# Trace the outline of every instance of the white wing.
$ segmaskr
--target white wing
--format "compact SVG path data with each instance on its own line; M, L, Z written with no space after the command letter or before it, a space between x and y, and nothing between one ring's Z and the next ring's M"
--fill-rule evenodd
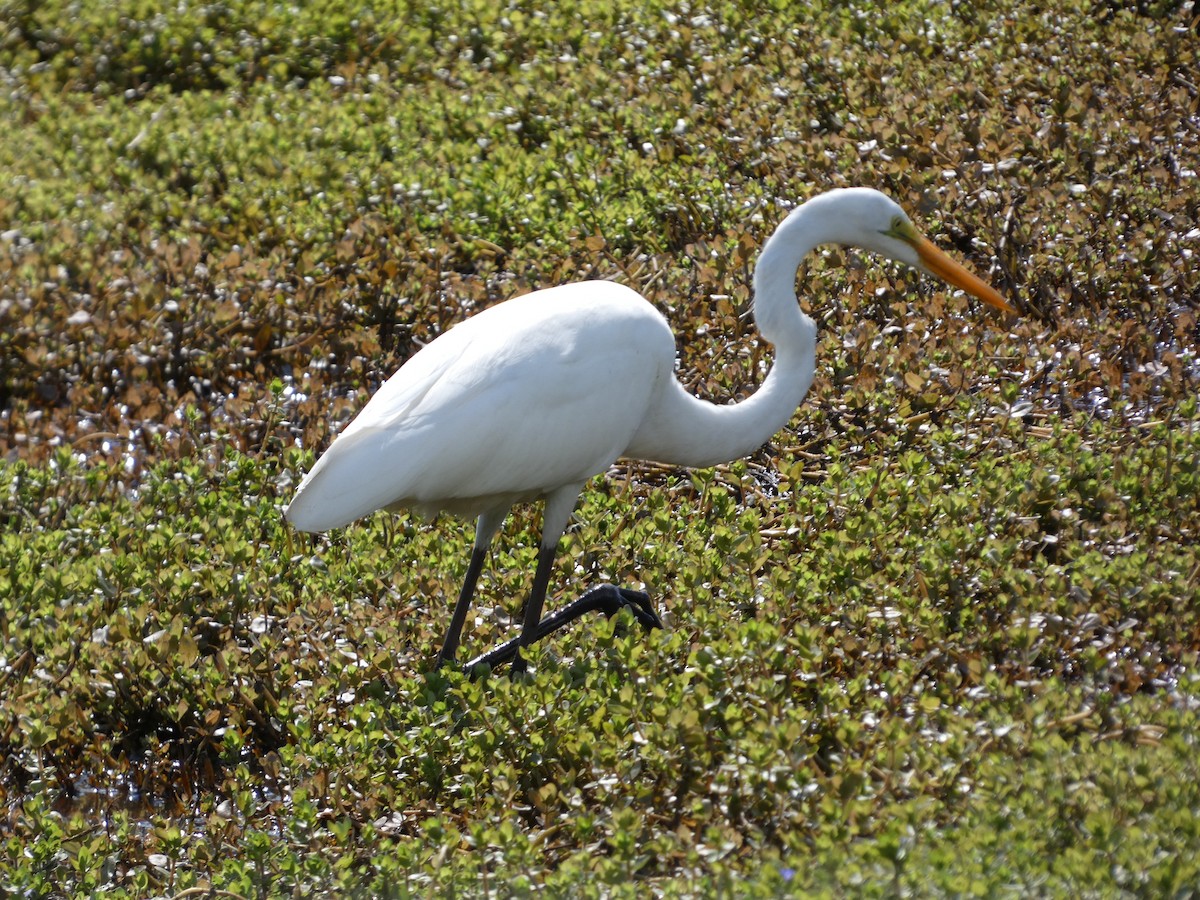
M338 527L381 507L407 506L475 515L485 510L544 495L555 488L584 481L605 469L622 453L637 430L654 395L672 376L675 343L665 320L635 292L609 282L585 282L537 292L498 305L458 325L417 353L382 387L306 476L286 514L299 529L315 531Z

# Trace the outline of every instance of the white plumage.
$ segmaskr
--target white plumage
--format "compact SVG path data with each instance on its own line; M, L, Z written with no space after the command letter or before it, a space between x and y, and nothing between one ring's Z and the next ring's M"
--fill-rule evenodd
M514 502L540 498L565 484L581 484L610 465L628 447L661 382L671 380L674 343L667 321L635 292L612 282L586 282L537 292L505 302L458 325L418 352L382 386L307 475L286 515L300 530L321 531L345 525L379 508L412 506L428 512L443 510L471 517ZM595 387L621 383L620 393Z
M534 640L555 550L583 484L621 457L644 458L677 465L708 466L751 453L785 424L808 391L815 369L816 326L799 308L794 292L797 266L817 244L833 242L858 246L935 274L1006 312L1015 312L997 292L945 256L920 235L895 203L872 189L846 189L822 194L792 211L769 240L756 267L754 314L762 336L775 346L775 363L758 392L738 404L716 405L689 395L673 376L676 344L666 319L636 292L612 282L581 282L534 292L491 308L454 327L417 353L383 385L307 474L285 513L298 530L321 531L342 526L375 510L413 507L428 513L443 511L479 518L472 560L439 661L452 659L487 546L513 503L546 499L541 551L520 644Z

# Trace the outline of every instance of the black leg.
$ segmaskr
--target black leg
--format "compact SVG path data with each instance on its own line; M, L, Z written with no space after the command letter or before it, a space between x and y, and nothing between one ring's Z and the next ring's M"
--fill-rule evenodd
M471 672L481 664L491 669L511 660L515 671L523 671L524 667L519 654L520 648L549 635L591 611L599 611L610 616L625 608L629 609L646 630L662 627L662 622L651 606L647 593L606 584L595 587L583 595L537 623L531 639L527 640L524 629L521 636L506 642L466 663L465 670Z
M528 646L538 639L537 629L540 622L549 580L557 552L557 546L540 548L531 592L525 605L522 631L518 641L518 648L513 659L511 672L516 673L525 672L526 664L519 652L519 647Z
M486 557L486 548L477 546L473 550L462 588L441 650L438 655L436 666L440 667L446 663L453 660L457 650L461 633L475 589L477 581Z

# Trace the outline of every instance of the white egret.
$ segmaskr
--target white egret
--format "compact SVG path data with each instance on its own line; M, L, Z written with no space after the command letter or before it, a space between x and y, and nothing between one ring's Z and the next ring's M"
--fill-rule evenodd
M315 532L341 527L377 509L413 508L428 513L447 512L477 518L472 556L437 664L452 660L488 547L513 503L543 499L545 505L538 561L519 639L480 659L492 663L512 657L514 670L525 667L518 651L589 607L612 612L625 605L647 626L660 624L643 593L604 586L559 615L540 619L558 544L584 483L622 457L690 467L708 467L750 454L785 425L808 391L815 373L816 325L800 308L794 291L798 268L808 253L821 244L855 246L930 273L1007 313L1016 312L998 292L931 245L894 201L872 189L850 188L820 194L790 212L766 243L754 272L754 317L762 338L774 346L775 362L757 392L741 402L721 406L692 396L674 377L676 342L666 319L636 291L608 281L585 281L541 290L501 303L457 325L417 352L384 384L305 476L284 515L299 530Z

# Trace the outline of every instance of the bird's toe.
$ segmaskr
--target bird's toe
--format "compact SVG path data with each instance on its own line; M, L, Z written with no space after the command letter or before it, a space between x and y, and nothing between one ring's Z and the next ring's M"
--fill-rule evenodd
M650 603L649 597L645 592L628 590L622 590L622 596L626 601L626 605L646 630L664 627L661 619Z

